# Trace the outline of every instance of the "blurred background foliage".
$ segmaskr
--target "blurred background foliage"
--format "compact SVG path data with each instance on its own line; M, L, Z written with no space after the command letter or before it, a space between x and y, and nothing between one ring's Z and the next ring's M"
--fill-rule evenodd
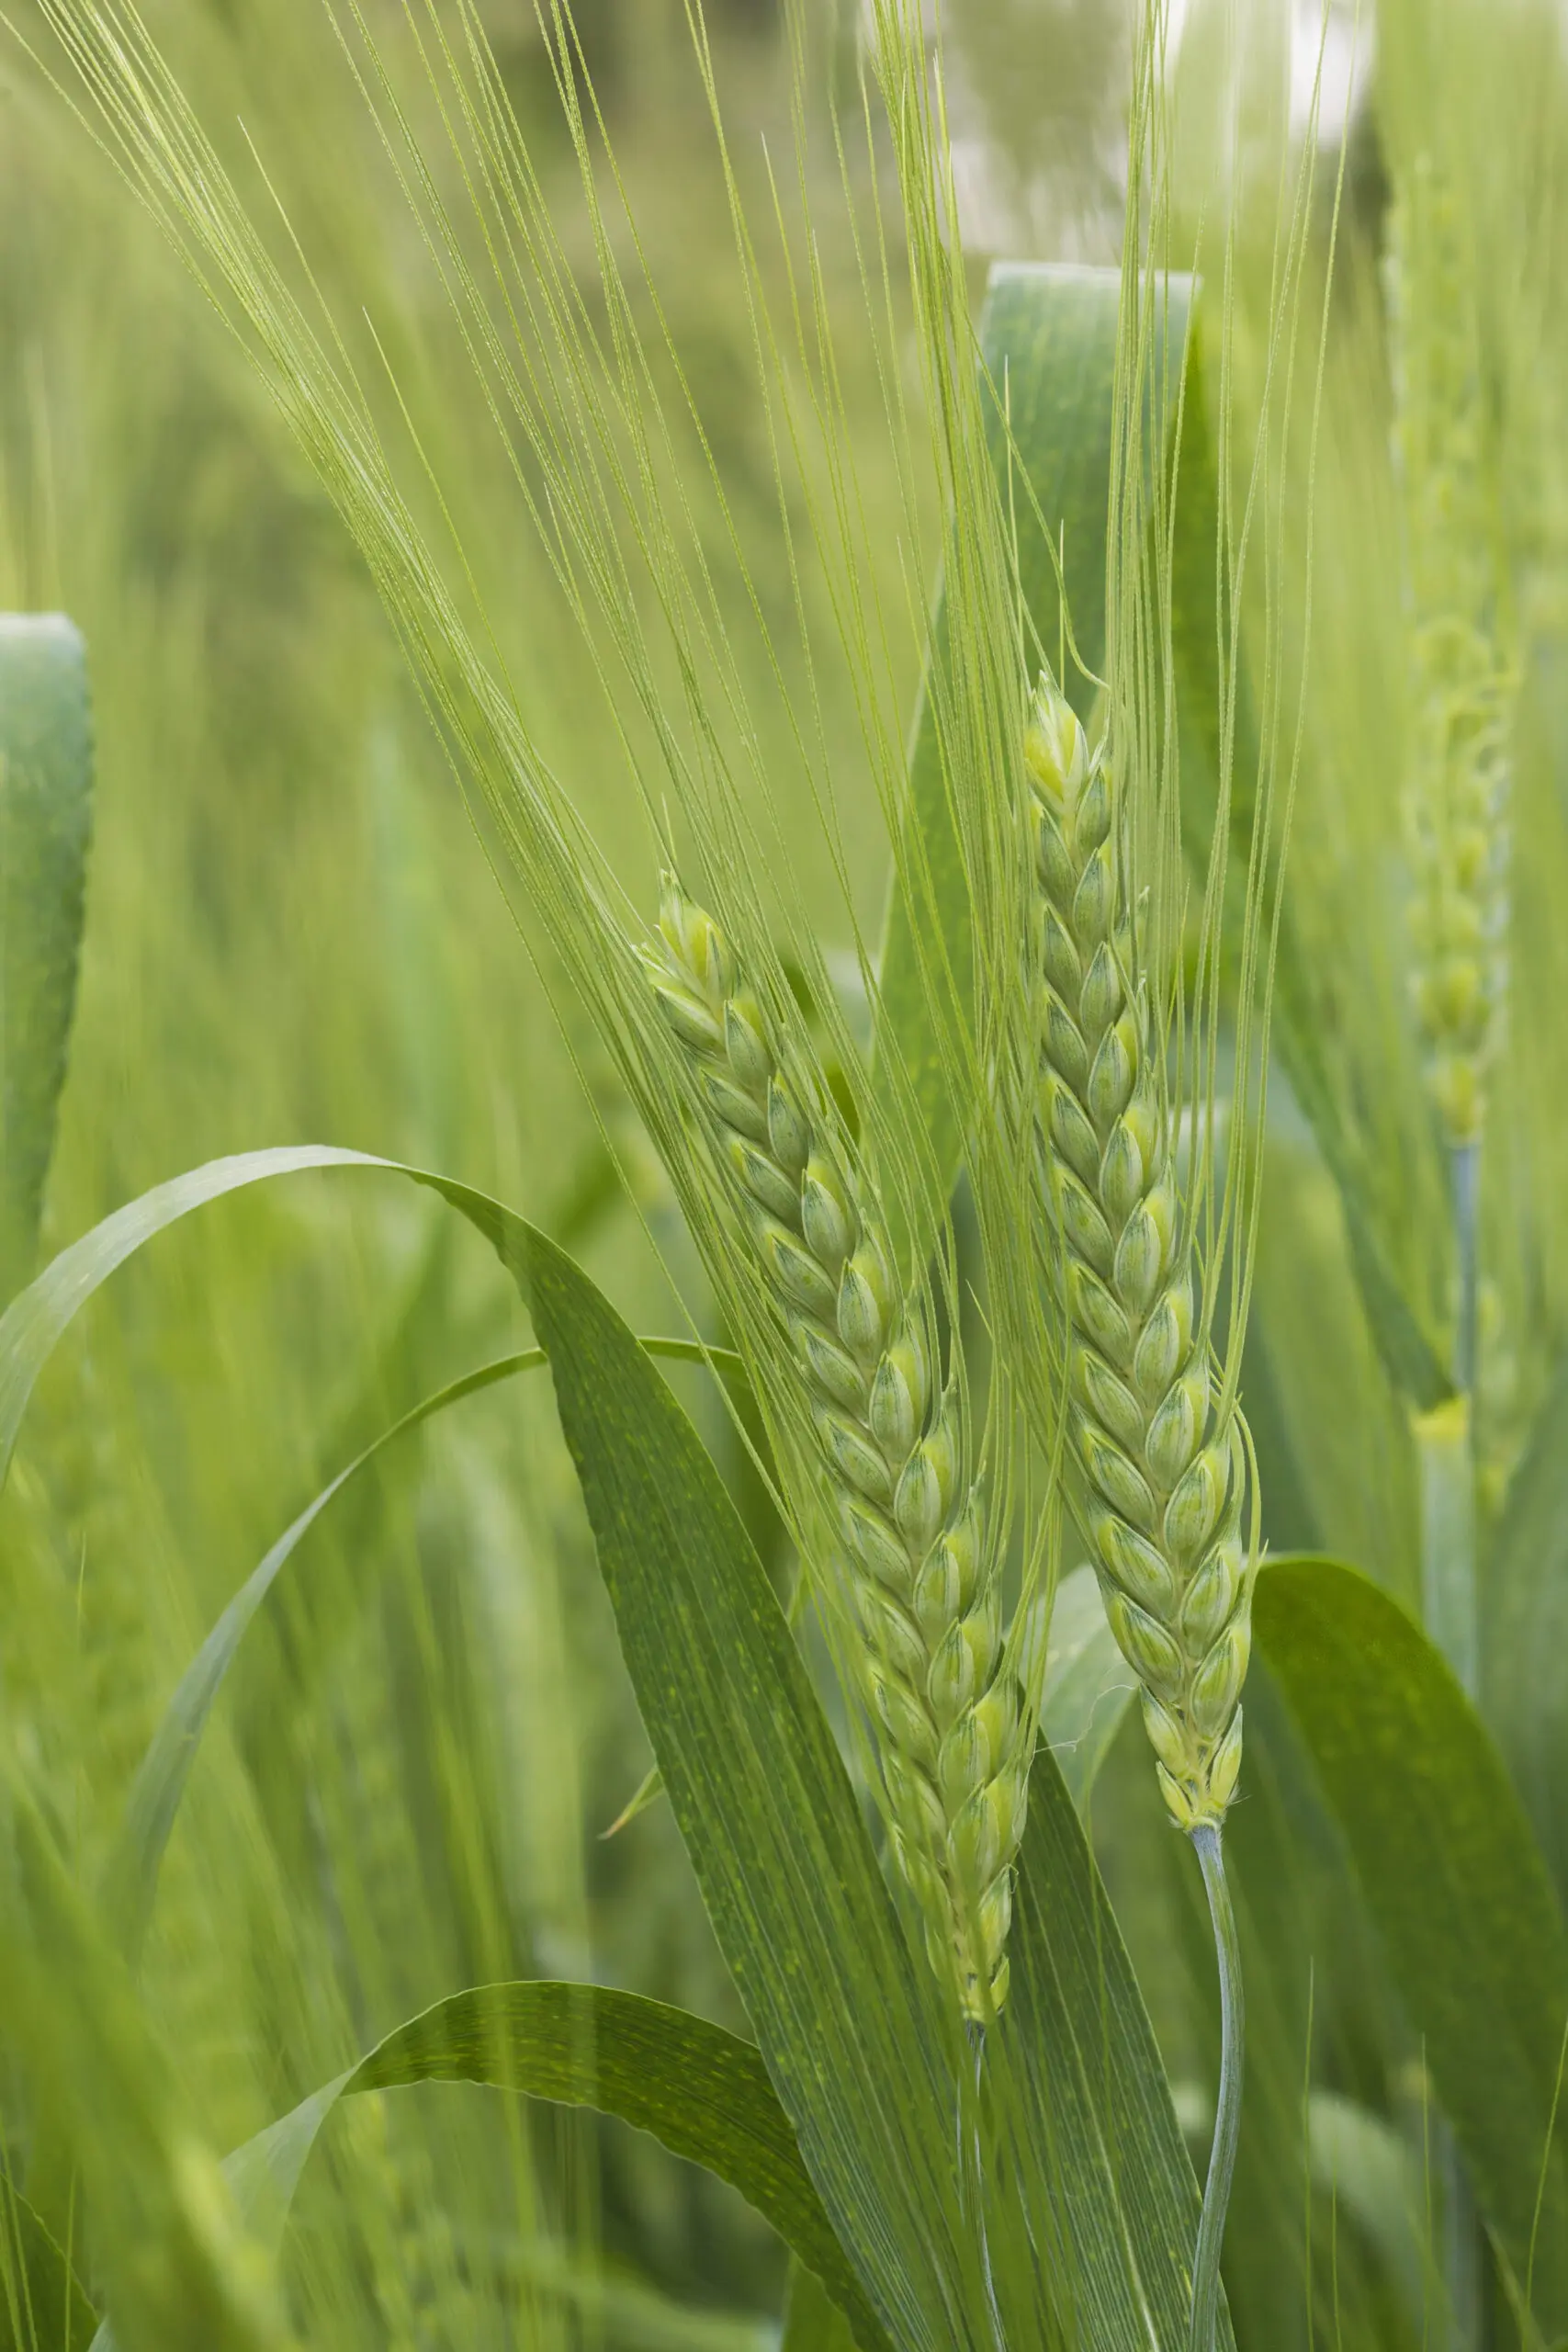
M145 1186L209 1156L299 1139L344 1143L445 1169L507 1200L573 1249L638 1330L713 1325L662 1186L585 1028L554 1014L531 942L408 687L372 588L257 385L179 266L34 74L0 53L0 610L68 610L89 644L97 752L96 813L79 1014L43 1236L45 1255ZM232 1679L172 1844L145 1973L149 2001L196 2119L220 2149L250 2134L407 2015L461 1985L534 1973L592 1976L741 2023L671 1822L657 1805L604 1841L649 1761L546 1383L522 1381L412 1438L312 1532ZM231 1200L173 1231L99 1298L51 1367L0 1511L0 1679L50 1804L90 1864L170 1689L216 1613L299 1507L389 1419L443 1381L524 1340L517 1305L476 1239L378 1179L320 1177ZM776 2339L783 2256L760 2221L713 2181L619 2126L447 2087L353 2101L308 2174L289 2256L302 2323L322 2346L740 2346ZM529 720L614 847L628 804L603 695L530 537L513 480L323 14L304 0L156 0L147 17L209 124L243 123L370 382L379 347L440 479ZM1227 2277L1243 2346L1420 2342L1385 2224L1408 2143L1308 2131L1308 2089L1400 2124L1421 2112L1421 2079L1281 1708L1259 1677L1234 1839L1255 2019L1247 2120ZM1324 1007L1385 1175L1417 1204L1438 1181L1413 1111L1383 1085L1406 1016L1388 955L1401 720L1377 262L1387 180L1370 112L1357 99L1319 478L1315 693L1304 748L1298 901ZM1416 1575L1411 1446L1348 1274L1336 1191L1284 1102L1271 1149L1247 1396L1268 1445L1275 1544L1324 1544L1409 1593ZM788 649L792 587L747 315L681 0L581 0L582 49L768 621ZM1129 27L1123 0L946 0L957 172L976 295L991 255L1110 262L1119 250ZM1208 1931L1130 1724L1097 1788L1094 1828L1197 2145L1214 2068ZM1520 473L1504 503L1528 563L1530 649L1518 796L1547 850L1521 869L1518 964L1562 1002L1565 663L1555 485ZM854 0L816 0L809 171L853 442L893 606L905 595L896 485L837 187L834 110L856 106ZM1561 1196L1562 1140L1508 1063L1517 1152L1493 1182L1493 1344L1524 1414L1554 1371L1564 1312L1563 1227L1518 1206ZM732 150L755 203L792 139L776 0L706 0ZM531 0L487 0L487 28L586 285L589 232ZM874 936L888 861L846 682L818 664L856 921ZM770 1551L778 1540L730 1426L697 1379L680 1383ZM829 946L852 936L819 827L800 811L802 884ZM1528 354L1510 327L1506 398L1551 411L1553 342L1539 317ZM720 577L732 557L694 462L692 492ZM1445 1269L1430 1250L1411 1282L1440 1325ZM1292 59L1269 52L1257 71L1288 117ZM825 624L831 584L804 563L807 624ZM1416 1260L1441 1216L1413 1212L1399 1230ZM400 13L378 0L376 36L395 51Z

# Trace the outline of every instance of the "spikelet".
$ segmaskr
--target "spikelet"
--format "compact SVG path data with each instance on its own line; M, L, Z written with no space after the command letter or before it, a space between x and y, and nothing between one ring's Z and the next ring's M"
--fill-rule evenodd
M1040 1070L1034 1130L1066 1331L1069 1438L1081 1484L1077 1500L1114 1635L1141 1682L1144 1714L1168 1808L1184 1830L1221 1822L1235 1788L1243 1737L1240 1693L1249 1656L1251 1572L1241 1532L1247 1453L1238 1411L1218 1419L1209 1341L1198 1317L1193 1251L1173 1165L1171 1113L1153 1051L1149 997L1136 967L1114 778L1103 744L1091 753L1082 725L1048 676L1042 676L1025 743L1032 844L1040 897Z
M827 1099L788 1056L714 920L666 882L656 948L645 959L660 1008L689 1057L693 1103L737 1211L735 1244L755 1253L800 1375L830 1518L842 1540L836 1568L876 1743L896 1860L922 1912L933 1967L956 1979L966 2015L983 2018L1005 2000L1012 1864L1022 1832L1033 1727L1026 1697L1005 1657L999 1577L980 1482L970 1476L956 1371L941 1389L930 1302L902 1286L880 1204Z
M1410 925L1413 997L1431 1092L1446 1143L1457 1150L1479 1140L1502 1007L1508 903L1509 747L1517 679L1503 640L1486 469L1477 321L1461 265L1460 225L1453 196L1423 157L1393 217L1385 274L1394 392L1394 460L1403 497L1407 625L1414 733L1405 798L1413 886Z

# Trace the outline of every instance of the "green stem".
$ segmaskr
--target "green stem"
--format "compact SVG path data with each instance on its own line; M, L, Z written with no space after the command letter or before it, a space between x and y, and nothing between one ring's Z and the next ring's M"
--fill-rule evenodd
M1474 1142L1450 1148L1448 1170L1459 1286L1452 1371L1457 1397L1418 1424L1422 1512L1423 1611L1428 1632L1471 1699L1476 1696L1479 1667L1474 1519L1474 1396L1478 1369L1479 1237L1478 1233L1479 1145ZM1439 2118L1431 2154L1441 2199L1448 2352L1477 2352L1483 2340L1482 2228L1470 2181L1451 2128Z
M980 2258L989 2321L995 2352L1006 2352L1006 2336L997 2300L984 2208L984 2163L981 2127L981 2109L986 2030L978 2020L968 2019L965 2030L974 2067L967 2098L962 2081L959 2086L957 2119L959 2168L965 2203L970 2209Z
M1224 1866L1220 1826L1205 1824L1190 1833L1201 1868L1214 1935L1221 2002L1222 2057L1214 2130L1194 2260L1188 2352L1214 2352L1223 2243L1239 2137L1245 2052L1245 2004L1239 1944Z
M1479 1145L1474 1142L1450 1148L1450 1194L1459 1277L1458 1315L1454 1355L1454 1385L1463 1395L1473 1397L1476 1380L1478 1340L1478 1224Z

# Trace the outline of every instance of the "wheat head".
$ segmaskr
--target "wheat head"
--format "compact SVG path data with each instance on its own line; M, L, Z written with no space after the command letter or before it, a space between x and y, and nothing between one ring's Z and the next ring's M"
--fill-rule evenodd
M1413 998L1432 1097L1447 1144L1459 1150L1478 1141L1501 1015L1508 902L1509 743L1516 679L1501 630L1492 499L1487 480L1478 325L1462 267L1461 229L1453 195L1422 157L1393 215L1385 276L1394 392L1394 460L1402 493L1414 738L1405 799L1413 887L1410 924Z
M1251 1568L1240 1530L1248 1454L1238 1409L1219 1414L1208 1336L1198 1315L1193 1249L1173 1169L1172 1116L1155 1054L1148 994L1137 973L1116 786L1105 743L1091 752L1084 729L1051 678L1042 676L1026 737L1025 760L1040 908L1041 1065L1034 1122L1043 1187L1051 1208L1049 1248L1066 1325L1069 1438L1080 1481L1078 1511L1094 1553L1111 1627L1140 1682L1144 1714L1168 1808L1184 1830L1222 1822L1236 1784L1242 1741L1241 1690L1249 1656Z
M732 950L714 919L668 883L648 970L663 1014L688 1054L694 1110L737 1211L737 1243L755 1254L798 1368L829 1513L840 1533L857 1669L873 1723L897 1862L922 1913L933 1967L955 1975L966 2015L984 2019L1006 1999L1012 1865L1022 1832L1033 1728L1026 1695L1007 1658L998 1567L987 1533L984 1485L970 1473L956 1363L940 1389L931 1303L901 1283L875 1188L855 1159L835 1113L745 986Z

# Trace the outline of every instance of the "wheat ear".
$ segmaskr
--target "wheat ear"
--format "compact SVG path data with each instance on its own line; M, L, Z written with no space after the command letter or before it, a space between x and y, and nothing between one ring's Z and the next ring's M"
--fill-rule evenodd
M1137 975L1117 795L1104 743L1091 752L1083 727L1052 680L1042 676L1025 743L1041 917L1041 1067L1035 1126L1067 1336L1069 1435L1080 1478L1079 1509L1116 1639L1141 1682L1143 1711L1167 1804L1183 1830L1220 1825L1235 1788L1243 1738L1240 1695L1249 1653L1251 1568L1240 1531L1248 1453L1238 1409L1218 1412L1209 1340L1197 1312L1193 1250L1173 1170L1172 1116L1154 1047L1148 991Z
M716 923L667 883L649 974L665 1017L688 1053L694 1107L738 1214L737 1244L755 1255L798 1370L830 1515L840 1533L857 1667L873 1720L896 1860L923 1915L933 1967L956 1976L965 2014L983 2020L1006 1996L1012 1863L1022 1832L1032 1730L1026 1699L1006 1657L998 1566L987 1540L983 1486L969 1475L956 1370L939 1391L930 1301L901 1284L875 1189L855 1160L825 1095L789 1057Z
M1415 734L1405 799L1413 882L1410 926L1413 994L1431 1093L1450 1150L1462 1151L1479 1142L1500 1019L1508 909L1510 737L1516 681L1501 628L1492 500L1486 477L1478 329L1463 271L1461 227L1453 195L1423 157L1393 217L1385 274L1394 395L1394 460L1403 495L1409 656Z

